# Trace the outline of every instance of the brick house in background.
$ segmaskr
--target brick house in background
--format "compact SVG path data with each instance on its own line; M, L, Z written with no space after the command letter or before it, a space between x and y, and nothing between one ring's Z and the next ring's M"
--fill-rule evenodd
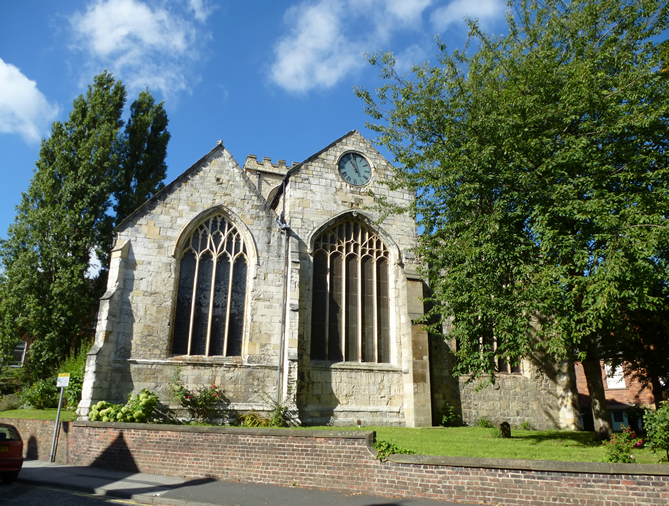
M627 410L632 407L636 407L654 404L654 397L650 388L642 389L642 385L637 381L624 375L622 366L617 367L613 372L608 364L603 361L601 363L603 384L604 384L607 406L610 411L614 430L621 430L622 425L629 426L630 422L627 416ZM578 399L581 410L581 419L584 430L593 430L593 423L590 396L583 368L580 363L576 363L575 368Z

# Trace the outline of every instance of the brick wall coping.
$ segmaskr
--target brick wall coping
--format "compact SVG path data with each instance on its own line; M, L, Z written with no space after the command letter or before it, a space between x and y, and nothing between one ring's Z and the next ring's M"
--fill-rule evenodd
M486 458L429 456L419 455L401 455L395 454L388 457L387 461L403 464L462 467L492 469L503 469L565 473L592 474L631 475L669 476L669 465L653 464L627 464L613 463L535 460Z
M133 423L104 422L96 421L74 421L72 426L85 427L110 428L134 430L179 432L196 433L207 433L247 435L278 437L323 438L348 439L358 439L367 440L368 446L376 453L373 447L375 436L375 431L339 430L320 430L277 428L256 428L221 426L201 426Z

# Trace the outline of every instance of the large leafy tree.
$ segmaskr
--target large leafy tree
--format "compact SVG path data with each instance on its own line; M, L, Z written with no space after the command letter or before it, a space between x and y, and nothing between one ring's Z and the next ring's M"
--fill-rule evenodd
M582 360L592 398L596 429L603 438L612 432L605 401L599 361L629 334L619 331L622 316L632 311L656 311L666 295L652 291L668 277L667 262L669 191L667 132L669 125L668 77L663 38L669 15L667 3L657 0L575 0L571 2L523 0L509 3L508 34L499 37L483 34L475 21L469 21L470 35L466 48L449 53L442 43L438 65L417 65L410 75L398 75L391 53L370 58L388 82L373 95L363 88L356 91L377 123L370 126L379 134L378 140L400 163L393 186L415 189L417 198L411 209L424 229L419 246L432 290L433 314L453 320L452 334L458 341L456 373L493 378L499 358L516 361L540 345L551 355Z
M113 242L113 227L121 212L129 214L131 205L138 204L156 192L165 173L165 148L169 135L166 130L167 119L161 103L156 105L148 92L143 92L131 108L131 120L124 132L122 115L126 99L125 87L106 72L97 76L85 95L75 99L68 121L53 123L50 137L43 141L33 178L17 209L15 221L10 227L6 239L0 241L0 345L5 355L26 334L32 339L28 365L36 377L49 374L91 327L96 307L106 281L107 256ZM115 216L109 213L113 197L125 203ZM94 275L89 269L95 257L102 260L103 268ZM118 183L130 179L130 186Z
M118 224L143 203L164 187L163 181L166 175L167 167L165 161L170 134L166 129L168 122L167 114L161 104L156 104L154 98L148 91L141 91L138 99L131 105L130 116L123 135L121 168L116 177L114 188L114 198L116 202L114 206L116 223Z

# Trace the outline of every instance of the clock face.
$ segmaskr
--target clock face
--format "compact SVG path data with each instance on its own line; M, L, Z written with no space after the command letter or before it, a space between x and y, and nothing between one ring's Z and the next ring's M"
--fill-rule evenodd
M341 177L350 184L358 186L366 184L371 179L371 167L365 157L357 153L349 152L340 158L338 167Z

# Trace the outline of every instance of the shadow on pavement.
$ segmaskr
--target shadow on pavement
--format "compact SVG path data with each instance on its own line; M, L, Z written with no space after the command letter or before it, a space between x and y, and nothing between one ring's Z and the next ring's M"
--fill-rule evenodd
M201 478L189 480L123 471L83 466L57 466L46 462L34 461L26 461L24 467L19 476L19 481L63 488L68 488L98 495L128 498L136 495L153 496L162 495L167 492L190 487L197 487L217 480L210 478Z

